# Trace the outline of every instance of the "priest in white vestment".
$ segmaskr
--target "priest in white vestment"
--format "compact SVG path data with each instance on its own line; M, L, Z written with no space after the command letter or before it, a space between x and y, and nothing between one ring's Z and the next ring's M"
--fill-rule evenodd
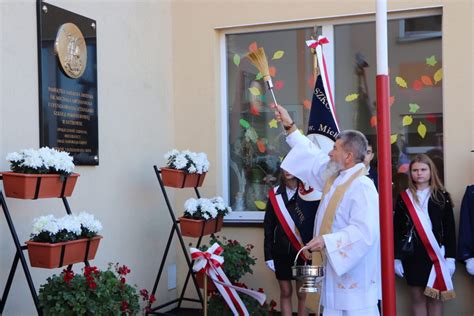
M305 184L321 191L326 190L316 215L314 237L307 245L311 251L322 251L325 256L325 277L322 290L321 303L324 308L323 315L328 316L338 315L343 316L363 316L380 315L376 304L381 297L379 209L378 194L372 180L365 176L366 172L363 162L367 149L367 141L364 135L357 131L343 131L337 137L333 150L326 154L298 131L287 111L283 107L275 105L275 117L281 121L287 133L287 142L292 149L282 163L281 167L297 177ZM329 222L328 232L320 233ZM335 215L325 217L326 212ZM326 220L331 216L331 222Z

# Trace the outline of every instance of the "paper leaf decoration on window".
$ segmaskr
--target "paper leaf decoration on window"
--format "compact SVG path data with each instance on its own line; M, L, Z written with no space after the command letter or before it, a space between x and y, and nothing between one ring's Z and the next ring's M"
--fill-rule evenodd
M417 127L418 134L422 137L420 138L425 138L425 137L427 130L426 125L425 125L421 122L420 121L418 128Z
M304 108L309 109L311 108L311 101L307 99L306 98L303 102L303 104Z
M435 81L435 84L442 80L443 74L442 68L441 68L439 69L435 72L435 73L433 77Z
M269 73L271 77L275 77L276 75L276 67L272 66L270 67L269 68Z
M256 87L252 87L248 88L252 95L256 96L260 96L261 95L260 90Z
M280 50L279 50L275 52L272 58L273 60L277 60L282 58L284 55L284 51Z
M254 52L257 51L258 47L257 48L257 44L256 42L252 42L249 46L248 48L250 52Z
M233 59L234 64L237 66L241 65L240 64L240 56L238 54L234 54Z
M360 94L354 93L352 94L350 94L345 97L345 101L347 102L351 102L357 99L359 95Z
M250 113L255 116L259 116L260 114L258 107L252 104L250 107Z
M256 78L254 79L259 80L263 78L263 75L259 72L256 76Z
M389 101L390 108L394 103L395 101L395 96L390 96Z
M308 78L307 82L308 86L312 89L314 89L315 84L316 80L315 76L314 75L310 75Z
M265 210L266 208L266 203L260 200L258 200L254 202L256 206L259 210Z
M407 115L403 117L402 121L402 125L405 126L411 125L413 123L413 119L411 115Z
M376 127L377 125L377 118L375 115L371 117L370 122L371 127Z
M272 119L268 124L270 128L277 128L278 124L278 121L276 119Z
M397 76L395 79L395 80L397 84L398 85L403 88L407 88L407 84L405 80L401 77Z
M265 143L263 139L259 139L261 140L258 140L256 144L257 144L257 147L260 153L265 153L266 149Z
M416 113L420 108L420 106L418 104L414 103L410 103L409 106L409 112L412 113Z
M415 80L412 85L412 88L417 91L420 91L421 90L423 86L421 81L419 80Z
M244 120L245 119L240 119L239 122L242 127L246 128L246 129L250 127L250 123L249 125L248 121Z
M430 77L425 75L423 75L422 77L421 75L421 80L424 85L427 86L432 86L433 84L433 83Z
M282 81L275 81L274 86L276 90L281 90L284 86L284 82Z
M401 164L398 169L398 173L407 173L409 169L409 164L407 163L403 163L405 164Z
M391 134L390 140L391 144L394 144L397 140L398 134L393 134L392 136Z
M426 64L433 67L434 66L437 64L437 61L435 56L434 55L430 56L432 57L426 58Z
M437 118L436 116L432 114L428 114L426 117L427 120L432 123L435 124L437 123Z

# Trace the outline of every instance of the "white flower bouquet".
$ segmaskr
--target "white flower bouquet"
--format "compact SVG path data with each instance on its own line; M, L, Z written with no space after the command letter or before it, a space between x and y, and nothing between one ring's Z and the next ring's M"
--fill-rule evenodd
M6 158L10 163L11 170L16 173L37 174L53 174L70 175L74 169L73 157L69 155L69 153L46 147L43 147L37 150L31 149L24 149L17 152L9 153Z
M215 197L210 199L204 198L197 199L191 198L186 201L184 205L184 218L201 219L208 220L216 217L220 215L224 216L230 212L231 212L231 208L225 205L224 200L220 197Z
M191 174L197 173L198 174L206 173L209 169L209 162L206 154L202 152L198 153L192 152L188 150L180 151L173 149L165 154L164 157L166 160L166 167L172 169L181 170Z
M30 238L31 241L37 242L56 243L80 239L83 238L91 238L97 236L102 229L102 224L90 214L82 211L79 215L66 215L61 218L57 218L52 215L41 216L33 220L33 229Z
M217 196L210 199L210 200L214 205L217 211L218 215L220 215L224 216L228 214L233 211L232 210L231 207L225 205L223 198L219 196Z

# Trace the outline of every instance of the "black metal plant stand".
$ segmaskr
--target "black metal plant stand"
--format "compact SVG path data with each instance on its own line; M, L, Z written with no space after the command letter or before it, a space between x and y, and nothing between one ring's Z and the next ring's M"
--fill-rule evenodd
M178 225L180 221L175 216L164 185L161 176L161 172L156 165L153 167L166 203L170 215L172 220L172 225L164 253L162 258L157 277L155 281L152 293L154 295L156 291L162 275L163 270L170 246L175 233L178 237L182 251L188 267L188 273L179 298L167 302L152 308L147 314L155 314L157 315L165 313L159 313L158 310L175 303L178 303L177 309L179 309L183 301L188 301L201 303L202 308L204 308L204 300L196 280L195 275L192 271L193 262L188 255L188 251L184 242L182 234ZM187 298L184 296L190 277L191 277L198 295L199 299ZM201 233L195 248L199 248L204 232L204 225L202 225ZM197 197L200 198L201 196L196 186L194 189Z
M20 261L35 305L38 315L42 315L38 297L35 287L33 283L30 271L24 255L23 251L28 249L26 245L21 245L12 220L3 192L0 189L0 203L2 208L15 245L16 251L4 290L0 303L0 314L2 316L16 270L19 261ZM63 184L63 190L62 188L61 198L65 207L67 214L72 215L72 213L68 202L64 194L67 178L66 179ZM38 180L34 199L37 199L39 191L41 180ZM87 259L89 247L88 243L84 264L89 267L89 263ZM63 260L64 252L64 246L61 252L61 265ZM71 270L73 265L71 263L66 269ZM0 173L0 180L3 181L3 177Z

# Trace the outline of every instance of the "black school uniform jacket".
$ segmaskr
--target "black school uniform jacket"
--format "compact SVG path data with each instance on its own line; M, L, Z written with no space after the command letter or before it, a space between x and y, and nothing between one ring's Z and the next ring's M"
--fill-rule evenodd
M268 200L265 213L264 222L264 251L265 261L272 260L274 255L290 255L295 256L297 252L292 245L282 227L274 211L272 203ZM300 218L296 215L296 197L297 191L294 196L288 199L285 186L280 186L277 190L276 195L281 194L284 202L288 211L295 222Z
M445 246L445 258L456 258L456 242L454 216L452 203L448 193L447 192L443 192L444 203L435 202L432 196L429 198L428 207L429 218L432 224L432 230L438 243ZM400 195L398 197L395 205L394 214L394 225L395 259L403 259L403 255L401 251L402 237L408 233L412 226L412 221L407 208ZM423 245L415 229L416 242L418 246L424 247Z

